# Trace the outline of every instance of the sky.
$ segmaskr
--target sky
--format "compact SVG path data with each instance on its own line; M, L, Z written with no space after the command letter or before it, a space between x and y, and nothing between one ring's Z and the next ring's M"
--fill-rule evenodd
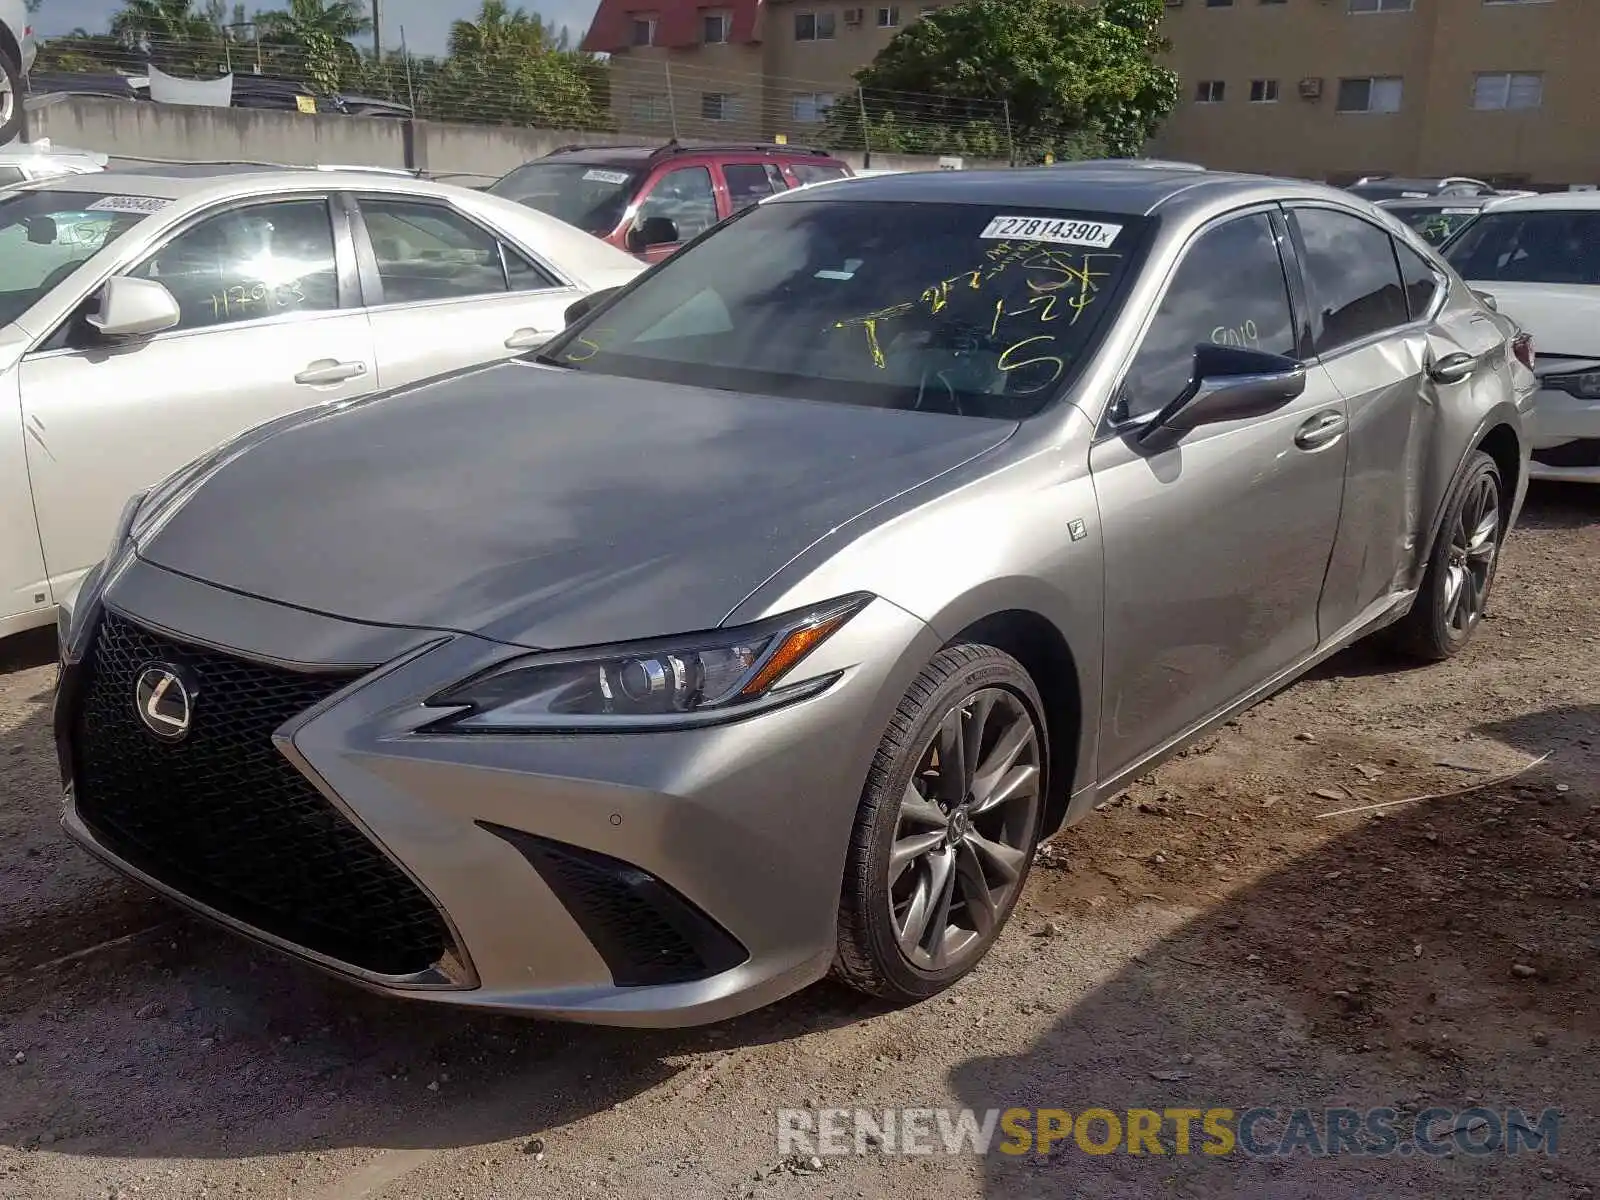
M379 0L386 46L398 48L400 26L404 27L407 46L414 53L435 54L444 52L451 21L476 14L480 0ZM112 14L121 6L116 0L45 0L33 23L41 37L66 33L80 26L92 32L104 32ZM596 0L537 0L532 5L522 0L523 6L538 13L555 26L568 25L574 46L580 40L596 7ZM248 4L251 11L278 5L252 2Z

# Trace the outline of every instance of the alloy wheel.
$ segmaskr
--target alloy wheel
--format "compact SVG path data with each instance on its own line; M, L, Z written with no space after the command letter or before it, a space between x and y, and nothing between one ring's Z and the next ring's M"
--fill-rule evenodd
M1023 878L1037 829L1041 782L1040 731L1028 708L1014 692L1000 688L985 688L971 695L947 713L924 751L900 801L888 868L888 895L897 944L909 963L926 970L940 970L981 954L996 933Z
M1465 634L1483 616L1498 547L1500 516L1499 488L1493 476L1483 474L1473 485L1460 507L1452 533L1446 565L1444 596L1444 616L1449 628L1457 634Z
M10 122L14 114L17 101L17 96L9 80L4 75L0 73L0 127Z

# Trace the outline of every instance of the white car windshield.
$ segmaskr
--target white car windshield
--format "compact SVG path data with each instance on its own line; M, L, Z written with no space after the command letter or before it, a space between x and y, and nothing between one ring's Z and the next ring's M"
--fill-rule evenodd
M1117 306L1124 281L1135 273L1146 222L1142 217L965 204L826 201L828 187L754 207L656 267L609 305L565 332L539 359L579 371L826 401L1018 420L1040 410L1072 380Z
M0 325L14 321L88 259L146 217L164 202L89 191L23 191L0 193Z

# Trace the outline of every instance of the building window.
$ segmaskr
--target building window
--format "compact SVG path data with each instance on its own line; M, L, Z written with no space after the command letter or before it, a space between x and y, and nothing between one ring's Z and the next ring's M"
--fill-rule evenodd
M900 23L900 13L898 5L889 7L881 7L877 9L877 25L881 28L891 28L898 27Z
M1223 101L1225 93L1225 81L1217 80L1202 80L1197 83L1195 98L1196 103L1219 103Z
M935 4L924 4L919 7L919 16L925 17L937 11L939 6Z
M1396 77L1340 79L1335 110L1342 113L1395 113L1400 111L1402 94L1402 80Z
M1285 4L1288 0L1259 0L1259 3L1263 5L1278 5Z
M1259 79L1251 81L1249 98L1252 103L1274 103L1278 100L1279 92L1279 85L1277 79Z
M664 95L633 95L630 100L630 115L635 122L649 122L662 121L669 118L670 111Z
M794 96L792 103L792 118L797 123L815 123L823 120L828 109L835 101L835 95L831 93L819 93Z
M1233 0L1205 0L1207 7L1231 7L1233 4Z
M652 17L634 17L632 21L632 28L631 45L636 46L649 46L654 43L656 24L656 19Z
M1535 73L1480 73L1475 76L1473 96L1473 108L1481 110L1523 110L1540 108L1542 103L1542 75Z
M735 95L724 93L702 93L701 116L706 121L732 121L736 115L737 101Z
M723 11L704 14L702 20L702 39L704 44L723 44L729 41L731 15Z
M832 40L835 36L835 14L831 12L805 13L795 14L795 38L799 41L809 41Z
M1408 12L1413 9L1413 0L1348 0L1348 12L1353 13Z

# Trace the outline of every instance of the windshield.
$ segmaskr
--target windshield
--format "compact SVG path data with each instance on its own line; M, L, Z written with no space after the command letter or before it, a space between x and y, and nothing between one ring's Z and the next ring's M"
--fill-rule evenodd
M515 169L486 189L489 193L527 205L592 234L605 235L615 229L636 190L640 172L622 167L568 162L534 162Z
M1459 235L1443 253L1455 270L1466 280L1600 285L1600 211L1545 209L1486 213Z
M0 192L0 325L14 321L89 258L167 201L89 192L43 191Z
M1392 214L1415 230L1430 244L1438 246L1473 220L1480 214L1481 208L1441 205L1437 206L1396 206L1389 209Z
M796 200L755 206L653 270L608 309L553 342L543 360L575 369L683 384L838 402L1020 420L1042 409L1075 374L1113 310L1144 224L1143 218L975 205Z

